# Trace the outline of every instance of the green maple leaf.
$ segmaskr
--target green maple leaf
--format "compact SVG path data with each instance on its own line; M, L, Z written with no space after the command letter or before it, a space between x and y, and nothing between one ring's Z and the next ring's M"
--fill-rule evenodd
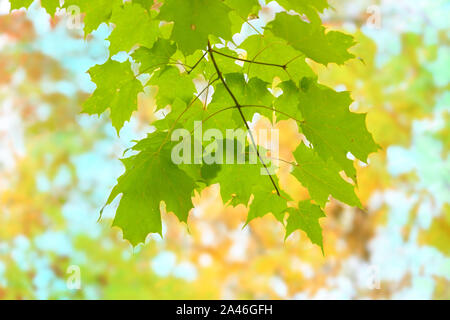
M146 47L141 47L134 52L132 56L135 61L140 63L140 72L150 74L157 69L163 67L169 63L170 57L174 55L176 51L176 45L172 44L169 40L165 39L158 39L155 43L150 49Z
M242 141L225 139L218 142L218 150L224 150L218 170L214 169L214 177L210 178L210 183L219 183L222 198L225 202L231 199L233 204L247 204L253 194L253 199L250 208L246 224L255 218L262 217L271 212L278 220L282 221L282 213L287 207L288 196L283 193L282 196L277 195L274 187L262 164L260 159L254 151L253 147L245 146ZM260 150L260 155L266 165L270 168L270 159L265 156L266 150ZM271 168L270 172L278 190L280 190L274 168ZM250 162L250 152L256 161ZM245 163L238 163L239 159L243 160L245 157ZM230 164L230 159L234 160Z
M312 204L309 200L305 200L298 203L298 209L294 208L288 208L289 216L287 220L286 230L286 234L285 239L289 237L292 233L298 230L304 231L310 239L312 243L317 244L321 249L323 254L323 244L322 229L319 223L319 219L325 217L325 214L320 207L320 206Z
M203 122L202 126L204 131L211 129L217 129L221 130L224 135L227 129L241 129L246 127L242 120L236 122L237 117L239 117L239 113L237 109L232 106L228 105L226 107L220 103L210 103L207 107L207 109L199 112L201 113L195 117Z
M112 13L114 7L119 4L119 0L97 0L93 1L87 0L65 0L64 3L63 8L68 8L72 6L78 6L82 13L86 13L84 20L84 31L86 35L97 29L102 23L108 23Z
M110 21L115 25L115 27L108 39L110 42L110 54L111 56L121 51L129 52L135 45L147 47L152 47L157 39L159 29L158 27L159 21L151 19L149 13L141 5L135 4L126 4L123 6L116 6L113 11Z
M231 22L231 28L233 34L238 33L242 30L243 22L248 21L257 16L258 13L261 8L258 0L224 0L225 4L229 6L232 10L229 15Z
M155 122L154 125L157 129L165 131L169 131L173 129L185 129L189 131L193 131L195 127L194 122L199 122L204 112L203 105L198 99L193 98L189 103L184 101L177 97L170 105L170 109L167 114L165 109L163 113L164 118Z
M173 101L177 98L187 103L191 101L194 95L195 87L192 78L185 73L181 74L177 68L172 66L166 66L156 72L150 80L148 84L158 87L158 92L156 98L157 107L163 108L173 103Z
M280 222L284 225L284 214L287 210L287 199L290 199L287 195L283 193L282 196L277 195L273 188L269 187L265 184L260 184L262 185L257 185L252 188L252 193L254 197L251 204L249 208L246 224L247 224L254 219L265 216L266 214L270 213Z
M206 47L209 35L213 35L217 37L221 37L227 40L231 40L231 22L228 15L231 9L219 0L192 0L188 1L182 0L166 0L160 10L160 14L158 15L158 19L166 21L174 22L174 25L171 38L178 43L180 50L186 55L192 54L199 49L203 49Z
M132 72L130 62L120 63L109 59L105 64L92 67L89 71L92 81L96 83L97 87L93 94L83 105L83 111L89 114L102 114L108 107L111 111L111 117L112 123L118 133L125 122L129 120L132 114L137 108L137 96L139 92L143 91L143 87L141 83Z
M257 164L223 164L217 175L212 181L214 183L219 183L222 197L225 202L232 199L234 204L242 203L247 204L256 186L264 186L268 193L272 193L273 187L267 176L262 174L264 169L259 161ZM261 212L253 216L261 216ZM284 207L286 207L286 201L284 201ZM265 214L271 211L265 211L264 214ZM259 197L256 201L260 200ZM230 177L234 177L231 180Z
M260 8L260 6L258 0L224 0L225 4L234 9L241 18L246 18L251 14L256 14Z
M277 120L284 120L294 118L299 122L303 121L303 116L299 108L299 90L293 81L290 80L279 83L277 87L282 89L283 93L274 101L274 106L276 110L282 111L285 113L277 113Z
M244 163L237 163L242 160L248 159L246 142L241 140L229 139L220 139L211 143L216 146L214 151L206 149L203 156L217 154L217 161L220 165L220 170L212 181L214 183L219 183L222 199L226 202L232 198L234 204L241 203L247 204L252 194L252 187L261 182L268 183L267 180L262 181L260 171L260 165L256 164L251 164L247 161ZM234 180L229 178L234 176Z
M324 161L321 157L317 155L313 149L307 147L303 143L294 151L294 156L298 164L292 173L300 182L304 186L308 189L311 198L319 204L323 208L331 195L335 198L351 206L356 206L361 207L361 204L354 191L354 186L348 183L341 178L339 174L340 168L333 160Z
M132 0L132 2L140 5L145 9L148 10L154 5L154 0Z
M168 212L173 211L181 222L187 222L188 213L192 207L191 197L195 186L194 182L184 171L180 169L172 162L169 144L160 148L166 137L165 133L156 133L139 142L133 149L140 152L136 155L123 160L126 168L125 172L118 180L117 184L112 191L105 206L110 204L118 195L122 195L113 224L123 230L123 236L134 246L145 241L146 236L151 233L157 233L162 235L160 204L164 200Z
M236 63L238 56L236 52L229 49L230 48L224 48L214 50L222 54L215 53L215 57L217 64L221 66L221 71L223 74L236 73L242 73L242 67ZM215 68L211 63L205 62L204 65L204 71L208 74L215 74ZM228 55L237 59L231 59L223 55Z
M243 106L242 111L246 118L246 119L250 119L253 114L257 112L271 119L273 112L270 108L275 97L270 92L268 89L269 84L256 77L252 78L247 82L243 74L240 73L225 74L225 80L228 86L235 96L240 105ZM212 107L219 105L222 107L235 106L234 100L231 98L223 83L216 86L212 102L211 101ZM237 126L243 125L243 121L237 109L232 111L232 116ZM253 106L265 106L269 108L250 107Z
M254 75L267 82L271 83L276 76L283 81L293 80L297 82L304 77L312 77L316 75L305 61L305 55L291 46L281 39L274 37L273 34L266 30L263 38L259 35L254 35L249 37L239 46L247 52L247 59L251 61L262 62L277 65L279 66L269 66L261 64L249 63L247 62L243 65L250 76ZM280 66L286 66L285 68Z
M356 173L352 161L346 158L349 152L362 161L367 163L367 158L370 153L377 151L379 147L373 140L372 136L367 130L365 122L366 114L359 114L350 112L349 107L352 102L349 92L337 92L327 87L313 83L309 83L303 90L299 90L298 100L298 105L304 120L301 125L303 132L309 141L313 144L316 151L325 159L332 158L337 162L350 178L356 181Z
M47 13L48 13L52 16L55 14L56 10L56 9L60 7L60 1L58 0L41 0L41 3L42 7L46 9Z
M303 12L304 8L309 7L314 8L317 12L322 12L329 7L327 0L277 0L278 3L287 10L293 10L298 12L301 13ZM269 0L268 3L272 1L273 0Z
M324 27L317 23L310 23L303 21L298 15L290 15L284 12L277 14L275 20L270 23L267 28L272 31L274 35L284 40L294 48L304 53L308 58L325 65L332 63L342 64L347 61L355 56L347 51L355 44L353 37L338 31L327 31Z
M281 5L284 9L288 10L293 10L299 13L304 14L312 21L316 23L320 22L320 18L317 12L322 12L329 7L327 0L276 0L277 3Z
M22 8L27 8L32 4L34 0L10 0L11 6L11 10L14 10Z

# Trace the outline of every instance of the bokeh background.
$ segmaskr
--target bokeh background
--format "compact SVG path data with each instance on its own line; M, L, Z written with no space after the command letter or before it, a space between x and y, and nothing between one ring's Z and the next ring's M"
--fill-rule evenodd
M368 112L367 126L383 149L370 157L369 167L358 163L359 186L357 191L365 207L364 211L333 202L327 206L327 218L323 220L325 256L299 231L284 241L283 227L270 215L255 220L242 230L247 210L245 206L226 207L214 186L195 196L188 226L180 224L172 213L164 214L164 238L149 236L147 243L134 249L122 239L121 231L110 227L114 212L114 205L98 223L99 211L123 169L119 160L124 150L151 129L155 108L151 91L139 96L139 110L118 137L107 118L80 114L82 102L95 88L85 71L107 59L109 26L103 25L85 40L80 29L69 28L64 11L51 20L36 0L29 11L19 10L9 14L9 1L0 0L0 299L358 299L450 299L450 116L450 54L449 50L450 0L352 0L330 1L335 10L328 10L323 17L327 27L353 33L359 42L352 50L359 57L340 67L332 65L327 68L315 65L321 82L337 89L352 91L355 102L351 108L357 112ZM277 125L284 133L281 150L288 153L299 139L295 124L285 121ZM284 172L280 172L281 183L290 188L295 199L304 196L306 192ZM254 24L260 28L279 9L272 3L263 9ZM78 266L81 273L81 289L68 288L71 266ZM259 125L272 125L263 119Z

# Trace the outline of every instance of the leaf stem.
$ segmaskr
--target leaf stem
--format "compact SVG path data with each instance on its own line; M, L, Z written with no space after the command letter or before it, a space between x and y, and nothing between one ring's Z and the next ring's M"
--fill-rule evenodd
M158 151L159 153L163 147L167 142L173 130L178 122L181 118L190 108L200 97L209 87L211 84L220 79L216 78L208 83L206 87L192 100L180 114L176 119L169 130L165 139L161 145Z
M303 120L299 120L292 116L284 112L277 109L262 105L242 105L241 107L245 108L252 107L257 108L261 108L271 110L277 113L284 115L289 118L297 122L302 124L306 122Z
M200 64L200 63L205 57L208 52L206 50L205 52L199 60L195 63L193 67L190 67L190 70L186 73L189 74Z
M239 107L244 108L262 108L274 111L274 112L282 114L291 119L301 124L307 123L303 120L299 120L284 112L277 109L261 105L242 105ZM237 106L231 106L219 110L211 114L202 121L202 125L204 123L208 120L221 113L225 111L237 108ZM194 131L190 132L193 133L193 132Z
M287 64L283 65L271 63L255 61L241 58L232 56L212 49L211 50L210 52L213 52L223 56L229 58L236 60L250 63L263 65L268 66L279 67L286 70Z

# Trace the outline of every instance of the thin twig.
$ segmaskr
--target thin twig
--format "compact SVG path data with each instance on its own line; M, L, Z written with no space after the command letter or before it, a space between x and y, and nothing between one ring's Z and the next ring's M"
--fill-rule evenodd
M292 116L284 112L274 108L265 106L263 105L242 105L241 107L245 108L252 107L257 108L261 108L271 110L277 113L284 115L289 118L297 122L302 124L306 122L303 120L299 120Z
M296 118L284 112L277 109L261 105L242 105L239 107L244 108L261 108L273 111L277 113L282 114L291 119L301 124L307 123L303 120L296 119ZM211 114L202 121L202 125L203 124L208 120L221 113L228 110L235 109L238 107L236 106L231 106L219 110Z
M206 56L207 52L206 50L205 52L199 60L195 63L193 67L190 68L192 69L187 72L189 75L200 63L204 58Z
M286 65L282 65L278 64L270 63L255 61L241 58L232 56L215 50L212 50L212 52L216 53L225 57L227 57L236 60L250 63L263 65L277 67L284 69L286 68Z
M274 157L266 156L266 158L273 160L274 160L286 163L287 164L289 164L293 166L299 166L296 162L292 162L284 159ZM250 152L246 152L245 155L251 155L251 153Z
M218 78L208 83L206 87L190 102L179 116L178 116L169 130L165 139L158 150L158 152L160 152L162 148L168 140L170 135L178 122L181 118L190 108L200 97L211 84L218 80Z

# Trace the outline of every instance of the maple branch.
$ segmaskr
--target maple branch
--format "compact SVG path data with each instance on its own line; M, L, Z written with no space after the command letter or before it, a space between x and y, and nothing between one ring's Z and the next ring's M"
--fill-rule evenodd
M286 70L287 64L283 65L271 63L262 62L250 60L232 56L218 51L212 49L211 53L212 52L216 53L225 57L240 61L256 64L258 64L268 66L279 67Z
M259 158L265 169L276 191L278 196L281 196L280 192L271 174L259 152L252 132L243 113L241 109L241 105L239 103L237 99L228 86L216 62L211 45L210 41L208 39L208 49L210 56L219 78L233 100L248 131L253 145Z

